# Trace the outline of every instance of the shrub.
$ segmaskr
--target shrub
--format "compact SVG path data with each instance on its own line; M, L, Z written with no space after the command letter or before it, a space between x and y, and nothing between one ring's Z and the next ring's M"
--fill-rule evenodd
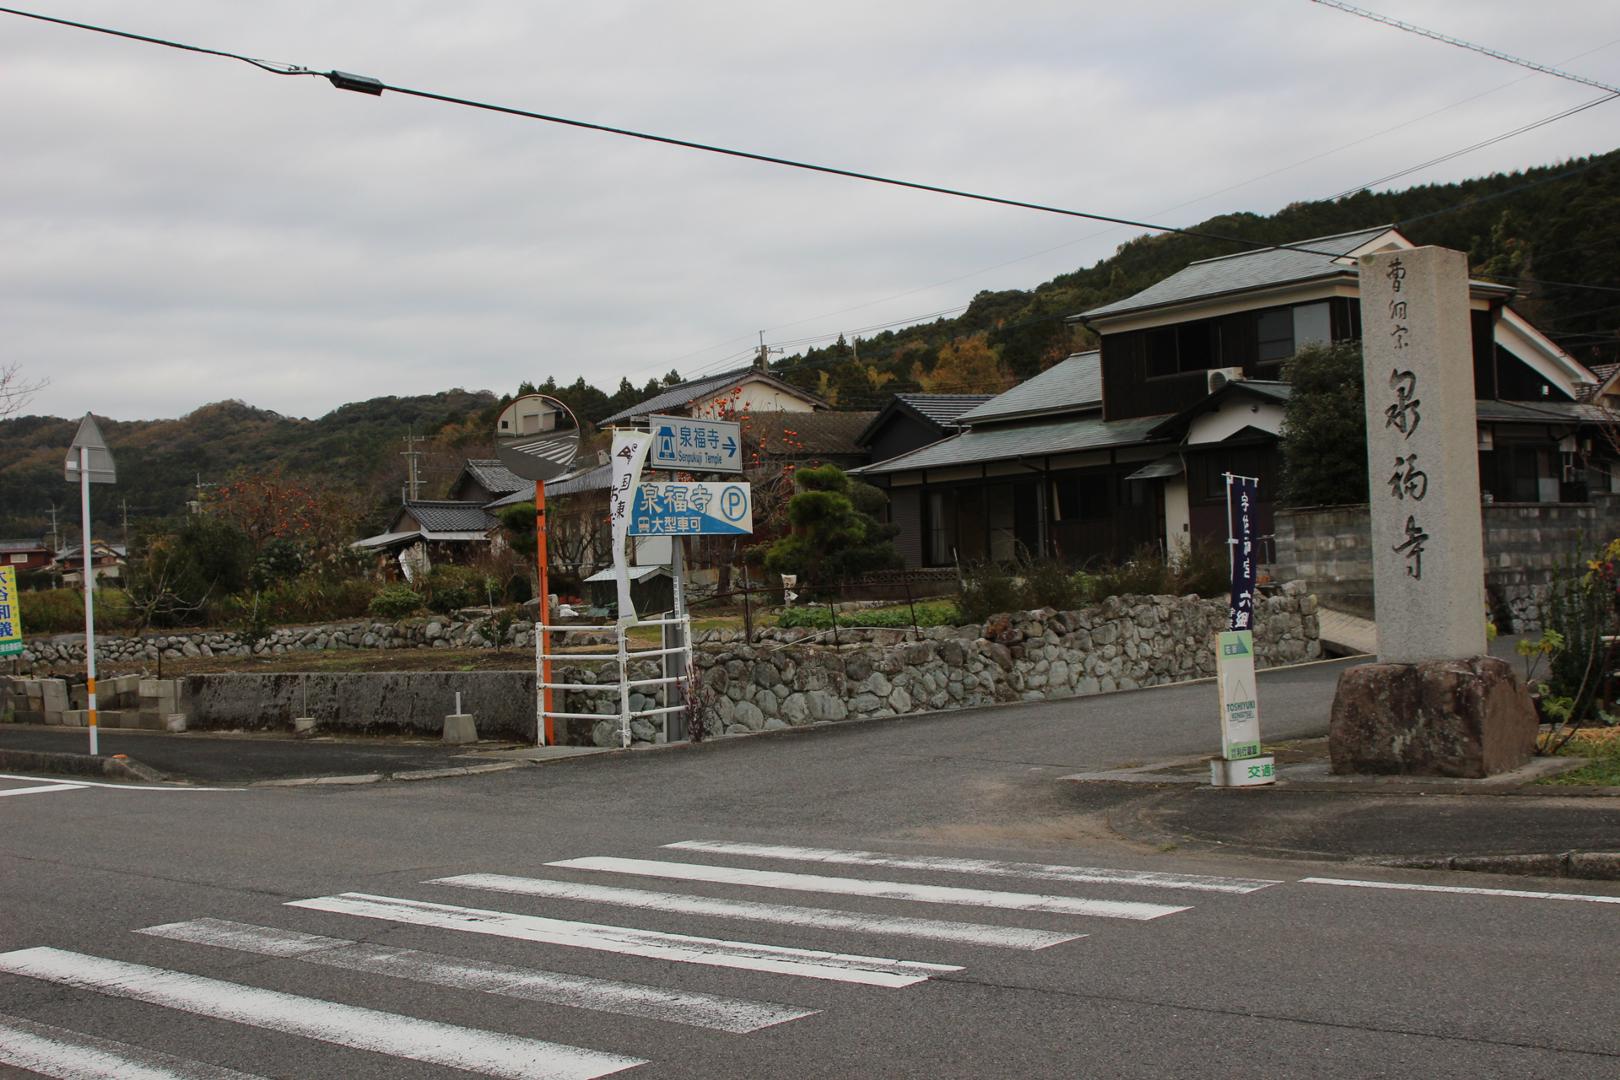
M397 620L405 617L420 609L425 601L422 595L408 585L400 584L392 584L384 587L373 596L368 605L369 614L388 620Z
M370 611L370 603L377 591L374 584L364 579L328 579L307 576L276 581L260 592L229 597L216 605L215 619L240 624L245 617L268 626L328 621L361 617Z
M488 604L501 596L500 584L475 568L450 564L433 567L425 582L426 603L431 611L441 614L448 614L461 608Z
M52 589L20 593L22 630L26 635L82 632L84 628L83 591L76 589ZM95 624L98 630L131 629L135 624L127 594L121 589L97 588L94 597Z
M839 627L890 628L929 627L944 625L958 625L963 617L958 605L948 600L915 603L915 624L911 606L898 606L886 608L863 609L841 613L838 617ZM801 627L816 629L830 629L833 624L832 612L827 606L806 606L785 609L778 617L777 625L784 628Z

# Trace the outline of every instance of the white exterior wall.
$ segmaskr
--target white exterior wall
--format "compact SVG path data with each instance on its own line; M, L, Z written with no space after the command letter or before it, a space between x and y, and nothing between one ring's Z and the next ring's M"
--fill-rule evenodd
M691 406L691 415L698 417L715 417L734 412L787 412L804 413L814 411L814 406L808 401L762 380L745 379L731 387Z
M1284 413L1282 407L1274 404L1257 402L1234 397L1231 401L1222 405L1218 411L1203 414L1192 422L1186 440L1186 445L1202 445L1222 442L1247 426L1274 434L1280 432Z
M1184 546L1190 545L1190 516L1188 486L1184 475L1166 479L1164 486L1165 542L1165 551L1173 555Z

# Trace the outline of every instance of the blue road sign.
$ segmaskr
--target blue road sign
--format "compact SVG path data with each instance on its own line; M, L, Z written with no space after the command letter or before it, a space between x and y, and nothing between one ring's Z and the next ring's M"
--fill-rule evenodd
M643 483L637 487L630 515L629 534L639 536L714 535L744 535L752 533L752 505L750 484L744 482L695 482L691 483Z
M699 472L743 472L741 428L739 422L658 415L649 418L649 432L653 440L647 463L648 468Z

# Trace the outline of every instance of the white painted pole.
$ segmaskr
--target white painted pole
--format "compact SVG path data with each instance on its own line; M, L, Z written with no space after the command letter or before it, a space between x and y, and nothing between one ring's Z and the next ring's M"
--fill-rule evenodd
M99 754L93 595L94 586L90 506L89 449L82 445L79 449L79 474L81 493L83 575L86 640L87 690L87 720L89 736L89 753L93 756Z

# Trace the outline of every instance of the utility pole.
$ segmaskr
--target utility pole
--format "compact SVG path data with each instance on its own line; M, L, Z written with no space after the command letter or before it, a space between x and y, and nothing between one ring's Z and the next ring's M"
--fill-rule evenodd
M418 437L412 432L403 438L408 450L401 453L408 461L408 474L407 489L409 493L409 501L416 501L419 497L420 491L419 462L422 452L416 449L414 445L426 441L426 437Z
M755 368L763 372L768 370L770 353L780 354L783 350L779 348L772 348L767 346L763 337L764 331L760 329L758 351L755 361Z
M193 512L198 513L202 513L203 502L205 489L217 486L215 482L203 482L198 471L195 482L196 498L192 503Z
M122 525L122 539L126 554L129 549L129 516L128 499L121 500Z
M50 506L48 511L51 522L51 550L53 557L60 548L60 543L57 518L58 510L54 502Z

